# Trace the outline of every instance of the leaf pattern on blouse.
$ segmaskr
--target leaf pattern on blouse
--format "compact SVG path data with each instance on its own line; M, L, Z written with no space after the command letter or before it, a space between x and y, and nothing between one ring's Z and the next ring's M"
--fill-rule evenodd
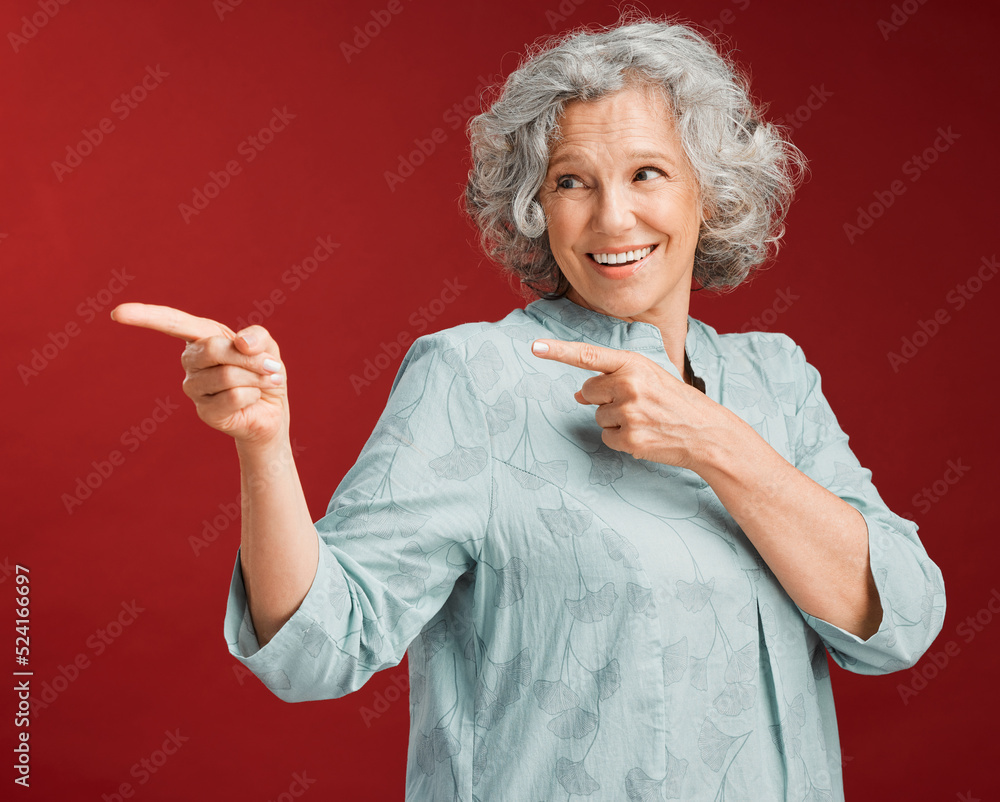
M328 579L326 586L328 603L331 610L338 620L342 620L349 602L349 590L342 574L331 574Z
M801 753L801 741L799 737L805 721L805 712L803 696L799 693L790 705L786 705L786 711L779 724L769 726L771 738L776 748L784 755L799 757Z
M425 675L415 671L411 671L409 684L410 700L411 705L419 705L423 700L427 687L427 679Z
M651 779L641 768L633 768L626 777L626 792L630 802L663 802L667 799L678 799L682 797L683 780L687 770L688 764L687 760L675 756L667 749L666 754L666 774L662 779L658 780Z
M708 661L708 657L697 657L691 656L689 659L689 681L692 687L702 691L707 690L708 684L707 675Z
M707 717L703 723L698 740L699 753L703 762L714 772L720 771L733 744L740 740L740 737L727 735L717 728Z
M559 509L551 509L537 508L537 515L551 533L566 538L576 535L583 535L589 527L594 514L587 509L577 510L567 509L564 501Z
M715 581L714 577L708 582L687 582L679 579L676 583L678 597L688 612L695 613L700 612L708 602L714 589Z
M579 706L581 700L579 696L561 680L553 681L537 680L532 687L540 708L546 712L554 715Z
M608 582L598 591L587 591L581 599L576 600L566 599L565 604L575 619L585 623L593 623L601 620L611 615L618 594L615 592L613 583Z
M605 528L601 532L602 538L609 556L614 560L620 560L627 569L634 570L639 570L642 566L637 548L626 538L609 528Z
M429 662L438 651L446 645L448 630L448 622L441 620L431 627L423 631L421 638L423 646L424 659Z
M588 796L601 788L600 784L583 769L583 762L574 762L564 757L560 757L557 762L556 769L556 775L559 783L567 793Z
M551 380L546 374L536 372L534 373L525 373L519 382L514 386L514 391L517 396L538 401L544 401L549 400L551 391Z
M680 681L688 664L688 640L685 636L676 642L666 647L662 659L663 668L664 684L668 686Z
M626 585L626 597L630 605L635 612L643 614L649 618L655 618L656 614L655 609L652 603L653 599L651 587L650 589L629 581Z
M597 728L598 722L598 717L589 711L579 707L575 707L561 713L553 718L547 725L548 729L561 739L581 739Z
M487 767L488 755L488 744L478 733L474 733L473 782L473 786L478 785L483 773Z
M611 660L602 668L594 672L593 675L598 688L598 700L605 701L615 694L621 686L621 667L617 658Z
M383 441L390 446L412 446L414 438L407 418L392 414L383 416L374 428L371 437L373 442Z
M433 752L435 762L442 762L461 752L461 743L451 732L449 727L447 725L434 728L429 737L430 746Z
M394 592L390 592L391 588L386 588L382 593L383 620L387 629L394 630L399 624L399 620L407 610L413 610L412 606L401 600L399 594ZM402 598L412 598L407 596Z
M612 450L603 443L597 449L589 454L591 465L589 480L591 484L609 485L624 475L622 453Z
M430 461L429 466L442 477L464 481L480 473L486 468L488 457L486 450L480 446L470 447L465 447L456 444L450 452L440 457Z
M524 591L528 581L528 567L519 557L512 557L505 566L498 570L494 569L498 584L498 590L493 604L499 608L506 608L523 598Z
M373 513L370 513L366 524L366 529L373 534L383 539L387 539L397 534L409 538L414 536L430 517L426 515L412 512L393 501Z
M575 398L575 394L580 388L577 379L568 374L564 374L552 381L550 389L550 398L552 406L560 412L573 412L578 410L580 406Z
M516 419L516 412L513 400L509 392L505 390L499 397L495 403L486 407L486 416L489 434L496 435L505 432L509 429L509 423Z
M491 662L498 675L496 686L497 701L501 704L507 706L521 698L521 687L529 686L531 679L531 662L528 648L523 648L515 658L503 663Z
M386 579L388 588L392 595L398 598L412 598L419 597L426 593L426 585L423 579L418 576L406 574L392 574Z
M327 636L322 627L317 624L309 627L303 635L302 644L303 650L314 659L318 657L323 647L328 641Z
M561 488L565 486L567 479L567 463L564 459L543 463L533 462L529 471L524 471L511 465L507 466L514 479L525 489L535 490L549 483Z
M921 599L920 620L927 632L940 631L944 618L945 608L943 604L939 605L935 603L936 597L944 595L939 585L931 582L927 577L933 574L932 564L928 561L921 561L921 568L925 571L924 592Z
M468 369L477 387L483 391L488 390L496 384L504 367L503 361L496 346L491 342L485 342L468 362Z

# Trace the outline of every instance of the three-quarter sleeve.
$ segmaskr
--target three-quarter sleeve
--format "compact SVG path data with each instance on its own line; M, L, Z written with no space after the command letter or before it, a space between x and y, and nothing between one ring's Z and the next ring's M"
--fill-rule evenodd
M801 348L796 345L793 356L800 385L796 417L787 420L797 468L860 511L867 526L871 569L882 607L883 617L877 632L865 639L799 609L808 625L817 632L834 661L843 668L859 674L882 674L914 666L942 629L945 607L945 592L941 570L928 556L918 537L916 524L893 513L883 501L872 482L872 472L861 466L822 391L819 371L807 362Z
M340 697L361 687L374 672L398 664L413 639L446 602L458 577L475 567L490 518L492 486L492 459L485 415L461 353L446 332L416 339L402 362L383 413L355 463L338 486L323 517L315 525L320 549L316 576L300 607L264 647L258 645L247 603L238 553L233 573L225 618L225 633L230 652L280 698L289 702Z

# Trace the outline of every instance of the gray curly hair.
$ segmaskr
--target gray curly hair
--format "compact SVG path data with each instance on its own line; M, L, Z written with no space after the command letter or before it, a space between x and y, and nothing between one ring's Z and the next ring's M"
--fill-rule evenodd
M807 160L780 127L762 121L761 109L751 99L747 80L709 41L687 25L645 18L609 28L575 30L531 46L488 110L470 119L467 128L473 158L465 193L465 208L479 229L482 249L507 272L517 276L529 293L542 298L559 298L570 288L549 247L544 212L537 196L548 170L550 147L559 135L559 118L568 102L594 100L635 84L661 92L699 184L704 207L692 274L703 289L732 290L777 251L791 200L807 169Z

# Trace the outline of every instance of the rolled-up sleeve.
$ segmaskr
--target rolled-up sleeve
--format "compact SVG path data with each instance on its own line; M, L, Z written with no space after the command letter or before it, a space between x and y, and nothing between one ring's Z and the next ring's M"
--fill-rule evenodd
M859 674L883 674L913 666L927 650L942 628L945 609L945 591L941 570L929 557L918 536L916 524L893 513L883 501L872 482L872 472L861 466L822 391L819 371L807 362L801 348L796 345L793 356L801 387L795 419L788 421L797 468L858 510L867 525L871 569L884 613L878 631L866 640L799 609L807 624L817 632L834 661L843 668Z
M461 353L444 331L416 339L406 355L395 378L386 407L357 460L336 489L324 517L314 524L320 548L316 576L300 607L265 646L258 645L247 603L239 554L232 575L225 620L225 636L231 653L280 698L289 702L340 697L359 688L377 671L398 664L421 628L445 605L457 579L476 565L489 522L492 500L492 459L484 410Z

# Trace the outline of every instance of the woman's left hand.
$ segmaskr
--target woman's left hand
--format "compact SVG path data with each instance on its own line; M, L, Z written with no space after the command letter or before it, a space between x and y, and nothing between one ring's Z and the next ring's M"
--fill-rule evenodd
M597 404L595 419L603 430L602 440L610 448L630 454L636 458L696 470L709 459L711 447L720 440L732 413L696 389L681 381L651 360L637 353L576 342L544 339L535 341L531 349L536 356L601 373L586 380L574 397L580 404ZM545 343L549 350L541 354L535 351L535 343Z

